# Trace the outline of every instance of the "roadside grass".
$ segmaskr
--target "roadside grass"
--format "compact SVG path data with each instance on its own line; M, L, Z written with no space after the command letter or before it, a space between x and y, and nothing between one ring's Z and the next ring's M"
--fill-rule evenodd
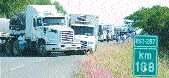
M98 46L97 51L93 54L89 54L85 56L85 59L80 62L79 63L79 68L75 73L75 78L135 78L132 74L132 41L126 41L125 43L121 44L114 44L108 43L104 44L102 43ZM160 58L158 61L159 65L158 72L158 76L155 78L169 78L169 65L167 68L167 64L166 59Z

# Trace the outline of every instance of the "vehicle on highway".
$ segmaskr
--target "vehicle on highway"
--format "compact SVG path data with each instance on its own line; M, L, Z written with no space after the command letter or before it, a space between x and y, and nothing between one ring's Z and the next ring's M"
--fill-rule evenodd
M10 25L9 27L10 31L10 35L7 39L7 44L6 42L7 47L6 49L9 54L11 51L13 56L21 55L23 51L28 50L30 50L30 52L36 52L40 54L41 56L45 56L49 54L53 51L62 52L68 52L74 50L78 50L82 47L81 46L80 42L74 41L74 30L70 27L67 24L66 16L62 15L59 13L57 11L54 5L28 5L25 12L22 12L18 13L11 18L10 21Z
M69 26L74 30L75 34L75 40L80 41L81 43L81 49L86 51L86 52L90 51L91 52L95 51L96 49L98 38L98 17L94 15L80 14L71 14L70 17L69 22Z

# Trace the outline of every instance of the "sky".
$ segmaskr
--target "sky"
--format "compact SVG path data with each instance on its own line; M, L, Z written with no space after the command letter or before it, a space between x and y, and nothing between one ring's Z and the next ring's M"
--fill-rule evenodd
M124 17L129 15L143 7L152 7L154 5L158 5L165 6L169 7L169 0L56 0L57 1L62 5L69 14L90 14L99 16L100 22L108 24L112 24L117 26L122 25L124 25L123 19ZM56 1L55 0L51 0L54 1Z

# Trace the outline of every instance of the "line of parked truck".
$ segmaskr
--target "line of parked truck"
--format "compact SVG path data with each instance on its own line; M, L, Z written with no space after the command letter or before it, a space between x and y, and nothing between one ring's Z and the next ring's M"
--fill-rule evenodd
M99 24L99 20L98 16L85 14L70 14L64 15L60 13L57 12L54 5L28 5L25 10L26 11L17 13L9 19L0 19L0 50L1 54L2 52L7 56L22 56L22 54L37 54L42 56L46 56L50 55L51 52L63 52L67 54L74 52L84 53L89 52L94 52L96 49L98 41L111 41L115 40L118 42L124 40L128 37L130 37L136 34L140 34L142 30L143 29L139 29L138 32L134 30L129 28L129 26L120 27L120 26L107 25L103 25Z
M130 27L132 26L118 26L108 25L104 25L100 24L99 26L98 41L102 42L106 41L110 42L108 41L114 41L114 40L119 43L120 41L120 43L126 40L127 38L132 37L137 34L140 34L142 31L142 29L136 28L137 29Z
M5 52L8 56L19 56L23 54L23 52L35 52L41 55L42 56L46 56L50 54L52 52L63 52L68 53L73 51L82 52L88 52L88 51L92 52L96 50L97 41L98 37L97 35L98 31L98 17L94 15L73 14L67 15L63 15L57 12L54 5L28 5L25 10L26 11L15 14L14 16L10 18L9 25L9 31L5 32L1 32L0 35L1 52Z

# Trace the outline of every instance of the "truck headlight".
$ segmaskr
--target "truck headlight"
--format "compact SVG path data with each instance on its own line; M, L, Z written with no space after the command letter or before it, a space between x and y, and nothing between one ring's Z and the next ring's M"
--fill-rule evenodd
M88 42L88 44L94 44L94 42Z

